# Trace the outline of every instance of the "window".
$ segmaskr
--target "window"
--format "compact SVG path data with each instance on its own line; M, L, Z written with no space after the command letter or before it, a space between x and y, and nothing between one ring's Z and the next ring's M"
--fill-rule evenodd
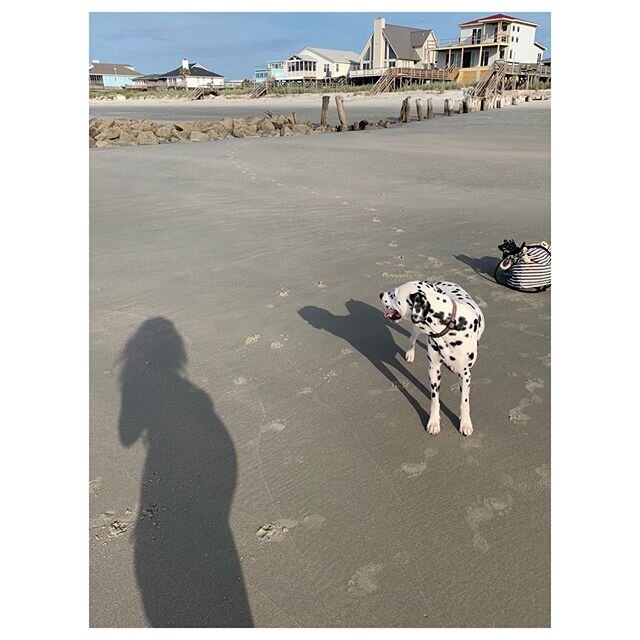
M513 59L512 58L513 51L509 51L509 59Z
M519 38L517 36L516 39L516 43L519 42Z
M338 72L339 72L339 65L337 62L335 65L335 71Z
M324 72L328 74L330 71L330 64L324 64Z
M537 58L537 62L540 62L541 58L541 55L543 54L539 53L538 52Z
M505 49L503 48L501 48L500 53L500 59L504 59Z
M481 66L488 66L489 64L490 51L486 50L487 51L483 51L482 56L481 62Z

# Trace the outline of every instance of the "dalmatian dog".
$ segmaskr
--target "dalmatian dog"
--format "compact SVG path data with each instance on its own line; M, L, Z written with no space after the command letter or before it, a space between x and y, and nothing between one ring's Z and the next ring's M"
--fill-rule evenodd
M461 393L460 420L460 432L466 436L472 435L473 429L470 414L469 398L471 369L477 360L478 352L478 342L484 330L484 317L478 305L461 286L450 282L438 282L412 281L403 284L391 291L381 293L379 297L387 310L384 316L396 323L409 318L412 324L409 348L405 356L406 362L414 362L416 341L419 335L426 334L429 364L428 368L431 392L430 416L426 429L432 435L440 433L440 407L439 396L442 364L459 377Z

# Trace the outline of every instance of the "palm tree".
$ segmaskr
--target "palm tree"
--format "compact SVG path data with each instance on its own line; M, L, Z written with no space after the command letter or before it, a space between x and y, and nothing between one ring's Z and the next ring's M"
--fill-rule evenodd
M187 87L187 78L190 74L190 70L188 66L182 66L179 72L183 79L185 90Z

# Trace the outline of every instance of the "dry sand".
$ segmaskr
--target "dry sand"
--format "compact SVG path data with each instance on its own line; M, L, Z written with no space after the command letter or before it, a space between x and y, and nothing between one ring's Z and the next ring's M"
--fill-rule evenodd
M505 236L528 241L550 239L550 104L538 102L393 128L340 134L91 150L91 196L91 622L92 626L423 627L513 626L542 627L550 625L550 294L523 294L501 288L489 276ZM451 280L462 284L483 308L487 324L472 377L471 411L476 433L465 439L456 431L459 397L455 377L444 371L442 433L434 438L423 430L428 411L426 354L419 348L412 366L403 361L407 332L384 321L377 293L414 278ZM182 349L187 362L179 375Z

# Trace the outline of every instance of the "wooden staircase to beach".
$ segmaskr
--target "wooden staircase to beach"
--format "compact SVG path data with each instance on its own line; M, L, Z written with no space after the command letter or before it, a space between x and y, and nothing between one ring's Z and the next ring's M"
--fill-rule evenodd
M250 99L253 99L265 96L268 90L268 80L262 83L257 85L256 86L249 96Z
M186 95L186 99L191 100L199 100L204 98L205 92L203 88L202 87L199 87L195 88Z
M375 95L386 92L397 86L414 82L432 82L436 81L444 82L448 82L453 80L457 72L456 67L447 67L443 69L427 69L413 68L393 67L385 70L373 87L370 94Z
M551 66L538 63L520 63L496 61L475 86L469 94L470 97L483 98L493 97L504 90L521 88L528 89L531 81L542 80L550 82L551 76Z

